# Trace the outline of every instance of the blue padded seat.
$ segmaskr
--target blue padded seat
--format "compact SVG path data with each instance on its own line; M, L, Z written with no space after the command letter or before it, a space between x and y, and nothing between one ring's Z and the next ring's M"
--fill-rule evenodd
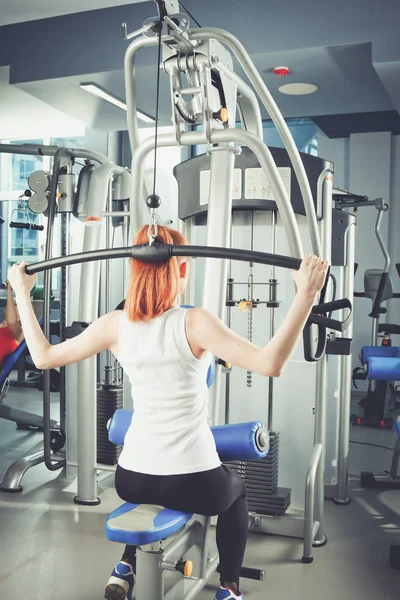
M150 544L164 539L177 532L190 520L193 515L165 508L157 505L124 503L109 515L106 522L106 535L108 540L137 546Z
M164 539L180 530L194 515L154 505L125 503L110 514L106 522L106 535L108 540L137 546L150 544ZM262 423L257 422L212 427L218 453L221 460L242 460L263 458L267 455L269 447L268 435ZM131 423L133 412L128 410L117 410L111 420L108 433L110 442L123 445L126 433Z

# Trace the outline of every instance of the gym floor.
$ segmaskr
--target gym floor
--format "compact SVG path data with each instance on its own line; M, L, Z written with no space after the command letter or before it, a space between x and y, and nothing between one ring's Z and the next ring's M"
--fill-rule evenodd
M357 478L361 470L384 471L390 465L391 453L385 449L352 443L350 449L350 480L352 503L342 508L327 500L325 504L325 531L328 536L328 545L315 551L313 565L301 564L302 542L294 539L250 534L244 565L266 570L265 582L242 580L246 600L264 600L270 598L320 600L348 599L358 597L366 600L399 599L400 572L389 568L389 544L400 543L400 491L377 492L360 488ZM100 505L96 507L79 507L73 503L74 489L60 474L47 472L42 464L28 471L23 480L24 492L18 495L0 495L0 598L16 600L70 600L76 598L87 600L100 600L111 569L120 556L122 548L107 541L104 534L105 517L120 502L114 490L112 477L103 480L99 485ZM0 420L0 481L11 462L42 440L40 434L17 431L13 423ZM6 401L14 406L41 413L41 393L12 387ZM394 431L356 428L351 431L352 440L394 447ZM214 587L209 586L200 593L198 600L212 600ZM217 576L211 582L217 585Z

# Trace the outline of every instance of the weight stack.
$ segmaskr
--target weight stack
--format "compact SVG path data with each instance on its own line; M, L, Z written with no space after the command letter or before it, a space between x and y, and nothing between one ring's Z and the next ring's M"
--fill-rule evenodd
M122 447L111 443L108 438L107 424L117 410L123 408L123 386L102 385L97 390L97 462L106 465L116 465L121 451Z
M225 463L237 473L244 481L247 497L249 511L254 512L260 515L283 515L289 508L291 501L291 489L279 487L278 475L279 467L279 433L273 432L269 432L270 446L268 455L263 459L240 461L229 461Z

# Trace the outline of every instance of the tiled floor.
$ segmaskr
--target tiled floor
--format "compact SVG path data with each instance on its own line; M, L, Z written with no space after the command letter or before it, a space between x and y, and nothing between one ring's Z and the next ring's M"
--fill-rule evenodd
M266 569L266 580L262 582L243 580L242 585L246 593L246 599L263 600L267 598L321 600L360 598L367 600L396 599L400 597L400 572L390 568L388 560L390 543L400 543L400 491L378 492L360 489L356 477L362 469L383 471L390 463L390 452L381 448L351 444L350 465L352 504L342 508L326 500L325 529L329 542L324 548L316 549L314 563L306 566L301 563L302 544L300 540L251 533L247 547L245 565ZM17 495L0 494L0 600L27 600L100 600L111 568L120 555L121 547L106 541L104 533L105 517L119 502L114 490L112 477L103 480L99 490L102 503L96 507L79 507L72 502L73 492L65 490L67 483L59 473L49 474L42 464L28 471L24 479L24 493ZM40 440L40 435L16 431L13 423L0 420L0 479L12 461ZM354 440L393 446L395 432L355 429L351 432ZM9 401L20 407L40 412L40 395L31 391L11 390ZM207 587L198 595L198 600L213 599L213 588Z

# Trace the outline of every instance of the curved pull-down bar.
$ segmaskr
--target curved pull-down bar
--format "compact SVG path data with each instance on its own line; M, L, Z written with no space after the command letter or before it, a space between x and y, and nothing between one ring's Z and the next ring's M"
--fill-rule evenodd
M133 258L142 262L153 263L168 261L171 257L189 257L225 259L256 263L291 269L298 270L302 260L295 258L262 252L221 247L199 246L176 246L157 242L152 245L141 245L104 250L90 251L52 259L26 266L26 273L32 274L63 266L81 263L116 258ZM325 304L321 303L313 308L306 325L303 334L305 357L306 361L313 362L319 360L324 354L327 336L326 332L327 328L343 332L350 323L352 306L348 298ZM349 308L349 316L343 321L328 318L327 314L336 310L340 310L344 308ZM311 324L318 324L318 340L316 353L312 352ZM323 291L321 298L325 297Z

